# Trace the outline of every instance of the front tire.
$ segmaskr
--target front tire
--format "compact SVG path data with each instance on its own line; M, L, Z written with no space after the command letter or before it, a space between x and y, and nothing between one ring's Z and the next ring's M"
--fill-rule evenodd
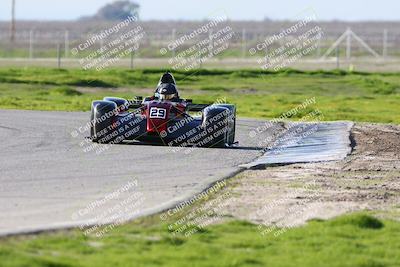
M91 119L90 136L93 142L104 143L109 143L115 141L117 137L117 132L111 126L116 122L117 106L114 102L106 101L93 101L91 109Z
M220 148L228 146L234 143L235 133L235 128L236 110L234 105L226 105L213 105L206 108L203 111L202 127L207 133L205 140L206 141L204 146L209 147L220 147Z

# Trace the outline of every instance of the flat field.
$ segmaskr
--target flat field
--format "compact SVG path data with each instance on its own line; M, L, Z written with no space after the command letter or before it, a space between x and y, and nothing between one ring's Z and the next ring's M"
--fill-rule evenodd
M317 110L323 114L323 120L348 120L364 122L400 123L400 115L398 111L400 104L400 73L374 73L335 71L300 71L288 69L278 72L268 72L256 70L215 70L178 71L174 72L182 98L191 98L197 103L211 103L218 99L226 99L227 102L236 104L238 108L238 115L242 117L251 117L267 119L276 118L307 100L315 98L315 104L293 115L288 119L297 120L312 110ZM9 109L56 110L65 111L89 111L91 100L100 99L105 96L113 96L124 97L129 99L136 95L152 95L163 69L147 69L135 70L113 69L102 71L83 71L79 69L19 68L0 68L0 108Z

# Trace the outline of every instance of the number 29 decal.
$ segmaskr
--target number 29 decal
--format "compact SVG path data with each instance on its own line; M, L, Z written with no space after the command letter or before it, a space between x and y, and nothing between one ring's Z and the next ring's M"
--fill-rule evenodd
M150 113L149 117L155 119L165 119L166 117L166 113L167 113L165 108L151 107L150 109Z

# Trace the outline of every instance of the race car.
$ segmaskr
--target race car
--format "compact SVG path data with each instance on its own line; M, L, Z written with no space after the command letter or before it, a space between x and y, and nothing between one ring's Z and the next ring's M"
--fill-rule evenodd
M144 98L139 96L132 100L128 100L116 97L106 97L102 100L93 101L91 107L90 138L93 142L102 143L120 143L128 141L135 141L173 146L223 147L229 147L235 144L236 110L235 105L222 103L206 104L193 104L191 99L180 99L175 79L171 73L166 72L161 77L153 96Z

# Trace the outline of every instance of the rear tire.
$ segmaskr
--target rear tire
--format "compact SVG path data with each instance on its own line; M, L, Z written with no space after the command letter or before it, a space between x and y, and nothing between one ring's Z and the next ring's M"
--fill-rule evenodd
M127 111L129 107L129 104L127 100L123 98L111 97L104 97L103 100L104 101L114 102L117 105L119 113Z
M116 118L117 106L114 102L106 101L93 101L91 109L91 121L90 136L93 142L104 143L108 143L112 142L116 140L118 131L115 131L112 127L113 123L116 122Z

